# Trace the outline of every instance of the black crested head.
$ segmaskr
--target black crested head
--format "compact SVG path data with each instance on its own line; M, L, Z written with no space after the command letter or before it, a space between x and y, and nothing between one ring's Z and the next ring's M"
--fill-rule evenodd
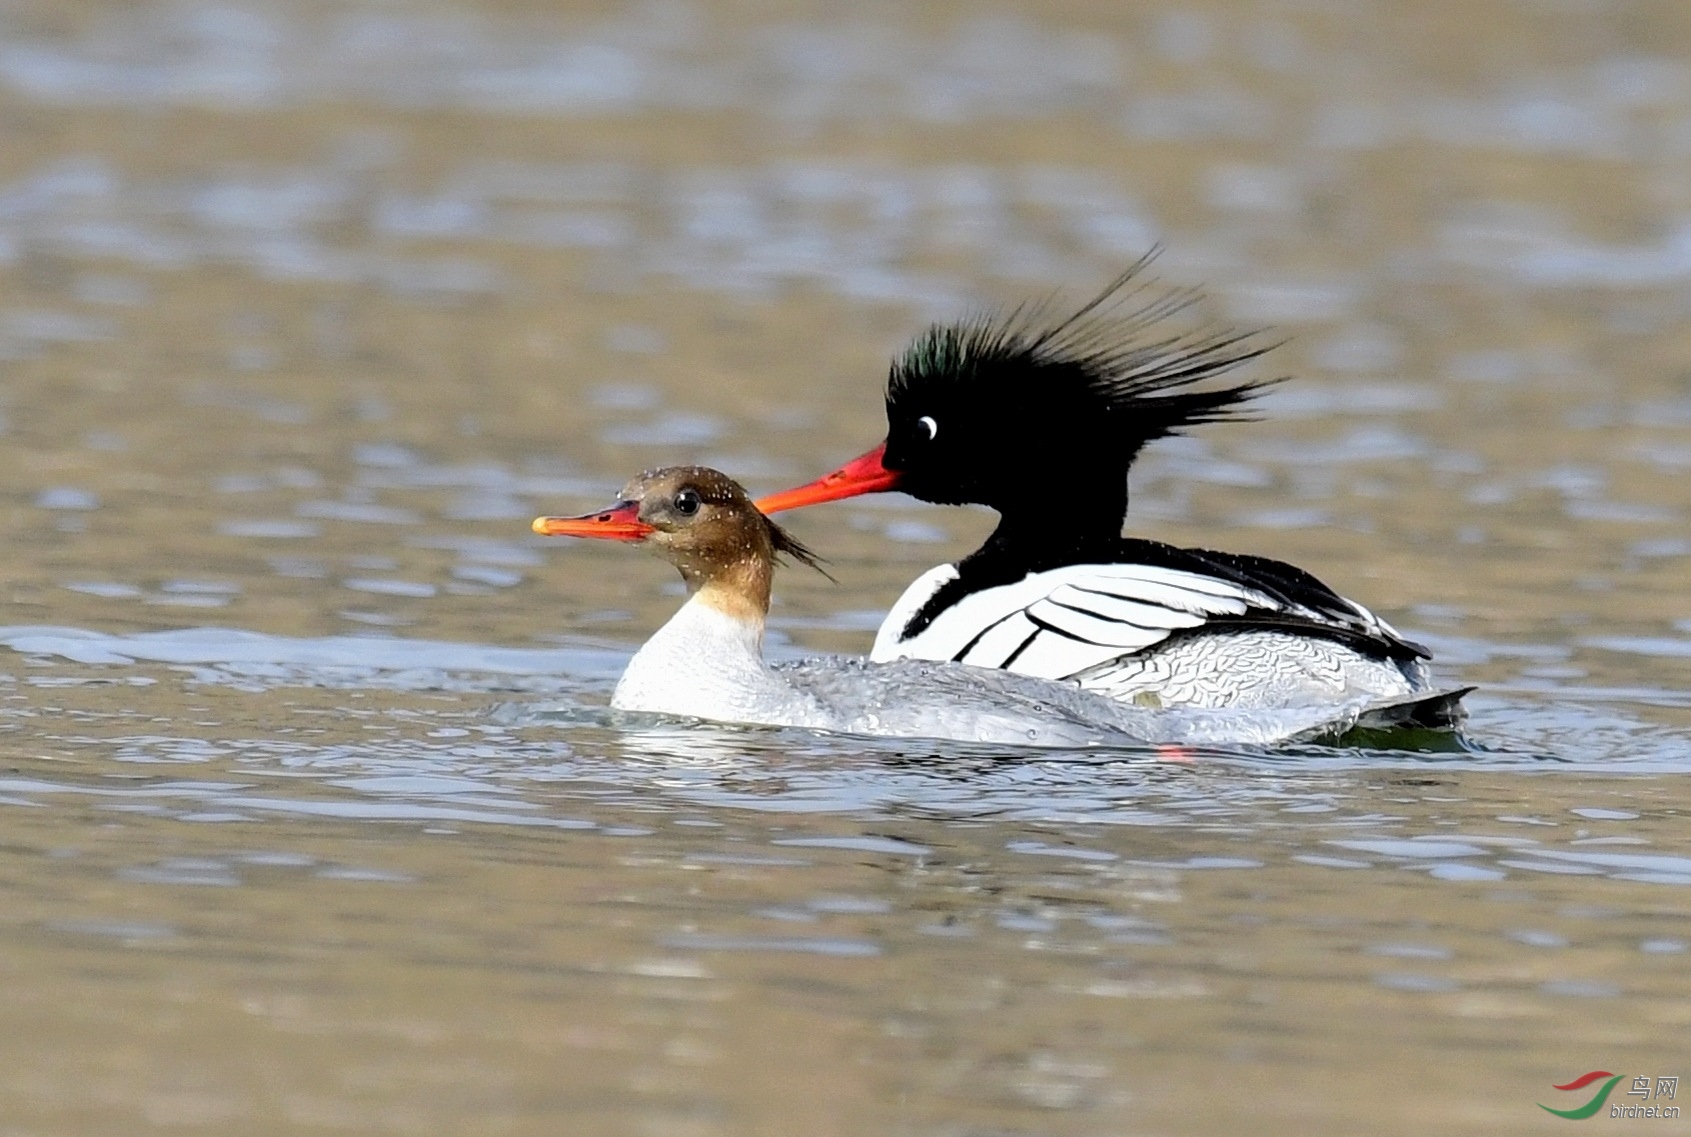
M1125 494L1125 473L1145 444L1195 425L1239 417L1242 407L1277 378L1201 388L1203 381L1227 373L1277 346L1262 334L1184 320L1201 296L1196 289L1163 287L1145 274L1153 251L1076 311L1055 310L1052 300L1018 307L1007 314L933 326L916 338L891 366L886 395L889 434L883 464L901 475L898 488L924 500L952 504L971 502L998 508L1049 499L1060 492ZM1087 479L1107 479L1113 486L1086 486Z

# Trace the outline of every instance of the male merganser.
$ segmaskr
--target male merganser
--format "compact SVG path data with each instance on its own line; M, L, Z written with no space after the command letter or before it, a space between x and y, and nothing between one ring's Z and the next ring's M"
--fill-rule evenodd
M761 655L775 561L781 553L815 567L815 555L757 510L739 485L714 469L674 466L644 473L629 483L610 507L577 517L540 517L532 525L537 534L605 538L644 544L679 568L691 594L684 606L635 654L613 692L612 708L741 723L799 727L852 733L1047 746L1153 743L1266 743L1333 738L1354 726L1396 725L1425 718L1424 706L1360 699L1338 708L1328 705L1251 712L1187 713L1156 711L1120 702L1068 684L958 663L905 660L877 663L859 659L823 657L770 666Z
M1073 313L1052 317L1044 305L1017 308L1008 317L932 326L893 361L884 397L889 430L885 442L821 479L759 500L766 513L878 491L901 490L926 502L987 505L1001 515L997 528L979 550L918 577L893 606L877 634L870 659L951 660L1078 684L1118 699L1163 707L1277 707L1357 696L1397 699L1429 692L1428 651L1303 570L1274 560L1123 537L1129 468L1144 445L1195 425L1224 420L1277 379L1195 390L1193 386L1256 358L1273 346L1253 332L1167 330L1166 320L1196 302L1196 290L1154 290L1142 277L1148 256Z

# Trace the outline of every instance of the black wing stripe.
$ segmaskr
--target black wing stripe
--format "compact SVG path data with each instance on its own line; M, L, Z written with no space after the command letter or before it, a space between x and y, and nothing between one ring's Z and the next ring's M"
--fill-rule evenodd
M951 662L964 662L964 657L976 647L985 636L1010 620L1020 616L1026 616L1025 610L1017 609L992 622L984 627L955 654L951 658Z
M1066 586L1075 591L1150 606L1160 607L1185 614L1212 616L1216 614L1214 609L1198 604L1188 608L1174 606L1164 601L1108 590L1100 587L1071 583ZM1195 598L1245 605L1246 610L1263 607L1248 596L1236 594L1232 595L1195 588L1186 588L1187 592ZM1172 589L1176 586L1158 583L1163 587Z
M1080 615L1093 618L1102 622L1113 623L1145 632L1167 632L1171 629L1165 624L1144 624L1124 619L1095 610L1078 607L1047 597L1043 602L1055 607L1075 612ZM1073 638L1088 642L1082 637L1063 632ZM1110 646L1105 643L1097 646ZM1030 614L1030 619L1036 619Z
M1023 653L1040 635L1041 631L1036 627L1008 657L998 666L1003 669L1010 669L1016 661Z
M1026 617L1039 628L1064 638L1091 646L1105 648L1113 648L1117 646L1089 639L1054 625L1030 613L1026 613Z

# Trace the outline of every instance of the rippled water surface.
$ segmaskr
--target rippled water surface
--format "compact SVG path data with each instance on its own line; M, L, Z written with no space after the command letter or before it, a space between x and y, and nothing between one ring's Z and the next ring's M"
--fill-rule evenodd
M303 1133L1052 1137L1174 1133L1538 1133L1586 1093L1552 1089L1594 1069L1650 1078L1684 1076L1691 1017L1691 600L1691 9L1672 0L1625 3L855 4L177 3L0 5L0 461L9 604L0 620L0 1130L6 1134ZM1135 532L1297 562L1436 649L1440 681L1475 685L1470 751L1038 752L906 744L621 720L603 708L627 655L679 602L670 570L632 550L533 539L531 516L595 507L643 465L703 460L765 492L821 472L880 438L879 385L889 354L928 319L1105 281L1158 241L1167 280L1206 287L1215 319L1277 327L1288 341L1253 374L1288 374L1255 421L1156 445L1133 475ZM839 580L791 571L778 580L772 651L861 651L903 583L980 541L991 517L888 497L821 507L791 521Z

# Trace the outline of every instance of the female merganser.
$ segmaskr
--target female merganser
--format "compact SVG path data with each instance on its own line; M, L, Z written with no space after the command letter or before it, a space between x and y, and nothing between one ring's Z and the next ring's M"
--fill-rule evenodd
M931 569L908 587L879 628L870 659L950 660L1076 684L1118 699L1156 706L1268 708L1361 696L1395 700L1430 692L1426 650L1301 569L1268 558L1188 548L1123 536L1129 468L1144 445L1197 424L1225 420L1276 379L1194 390L1193 385L1254 359L1272 347L1255 332L1165 330L1165 321L1197 301L1196 290L1153 290L1141 278L1148 256L1073 313L1052 318L1044 305L1018 308L1006 318L932 326L893 361L885 394L888 435L881 445L814 482L763 498L756 504L766 513L878 491L899 490L931 503L986 505L1000 514L1000 524L981 547L960 561ZM1080 500L1085 506L1055 514L1056 503Z
M1187 713L1149 710L1082 690L1078 686L957 663L904 660L876 663L860 659L822 657L771 666L761 656L774 565L780 553L816 567L814 554L757 510L739 485L714 469L676 466L636 476L610 507L577 517L541 517L532 524L536 533L641 542L678 568L691 594L689 600L633 657L613 693L612 708L724 721L880 735L1046 746L1153 743L1266 743L1335 737L1353 726L1397 725L1420 708L1362 699L1336 709L1331 704L1255 712Z

